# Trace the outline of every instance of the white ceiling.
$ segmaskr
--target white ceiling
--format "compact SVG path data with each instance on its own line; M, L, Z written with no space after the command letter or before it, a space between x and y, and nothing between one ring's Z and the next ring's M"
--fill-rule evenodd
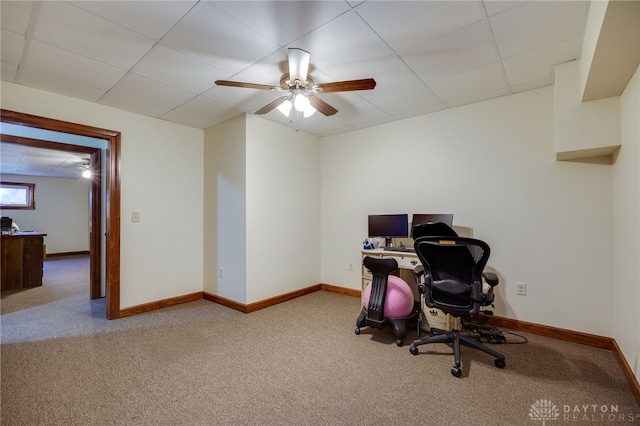
M245 112L252 113L280 96L278 92L215 86L217 78L277 86L286 67L287 47L298 47L311 52L310 72L317 83L374 77L377 82L375 90L318 95L340 111L329 118L319 114L291 123L275 109L262 117L320 137L381 124L553 84L553 65L579 58L589 1L163 1L1 1L1 76L3 80L203 129Z
M88 154L69 152L45 149L10 143L2 142L0 145L0 171L4 174L14 174L23 175L81 179L83 171L89 169L90 156Z

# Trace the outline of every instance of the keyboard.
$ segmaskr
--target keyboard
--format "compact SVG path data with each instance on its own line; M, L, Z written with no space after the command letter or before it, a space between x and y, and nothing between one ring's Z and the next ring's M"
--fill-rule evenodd
M384 247L383 250L387 251L404 252L415 253L415 249L414 248L404 247Z

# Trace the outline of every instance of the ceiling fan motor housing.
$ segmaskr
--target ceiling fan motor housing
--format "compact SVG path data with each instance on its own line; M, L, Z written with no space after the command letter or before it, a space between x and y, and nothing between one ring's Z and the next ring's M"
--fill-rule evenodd
M295 89L312 90L314 85L314 81L310 75L307 75L306 81L303 86L299 80L291 81L289 73L284 73L280 80L280 87L287 91Z

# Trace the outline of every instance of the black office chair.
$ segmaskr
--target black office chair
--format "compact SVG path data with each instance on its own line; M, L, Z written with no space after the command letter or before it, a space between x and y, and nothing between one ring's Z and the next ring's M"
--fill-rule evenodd
M408 316L391 318L385 316L385 303L389 274L399 267L396 260L392 258L385 258L366 256L363 261L363 266L372 272L372 279L369 300L367 307L363 306L361 312L356 321L355 335L360 335L362 327L368 326L378 329L382 329L389 325L391 326L395 336L397 345L402 347L406 333L406 324L416 318L419 312L419 301L413 300L413 307L411 312Z
M476 315L482 306L490 305L494 298L493 288L498 284L497 275L483 272L490 254L490 248L485 242L477 239L454 236L422 236L415 239L414 247L423 267L422 282L419 286L420 293L424 295L425 304L429 307L439 309L455 318L453 330L414 341L409 351L415 356L419 353L418 346L433 343L452 343L455 361L450 373L457 377L461 377L460 345L477 349L495 357L495 365L499 368L505 368L505 356L460 332L460 316ZM488 285L488 291L483 291L483 277Z

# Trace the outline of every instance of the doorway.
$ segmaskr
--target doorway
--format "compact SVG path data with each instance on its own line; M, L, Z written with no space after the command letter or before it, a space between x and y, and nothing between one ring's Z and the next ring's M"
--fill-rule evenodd
M2 109L0 113L3 122L76 135L107 140L106 176L101 175L101 149L21 137L2 135L2 141L43 148L85 153L90 154L90 168L96 179L92 179L90 194L90 294L92 299L101 297L102 254L101 245L102 203L105 202L105 291L107 320L120 318L120 132L46 118ZM105 191L102 197L102 177L106 180Z

